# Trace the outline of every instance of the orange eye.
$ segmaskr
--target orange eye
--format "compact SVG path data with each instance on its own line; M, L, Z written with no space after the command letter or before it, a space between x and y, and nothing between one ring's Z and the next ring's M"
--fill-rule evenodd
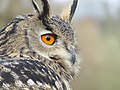
M54 34L45 34L41 36L41 40L46 44L49 45L53 45L55 41L56 37Z

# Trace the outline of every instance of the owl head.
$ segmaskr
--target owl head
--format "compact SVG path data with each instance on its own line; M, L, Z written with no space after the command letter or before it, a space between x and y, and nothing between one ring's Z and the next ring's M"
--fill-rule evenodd
M72 5L69 10L67 14L60 16L62 15L52 15L50 6L47 0L38 0L42 2L39 8L38 6L34 0L32 0L32 3L34 7L35 12L32 14L25 15L16 17L13 21L8 24L4 32L7 33L4 35L8 36L4 39L6 39L6 45L1 46L2 53L3 53L10 57L22 57L33 58L37 59L36 55L33 54L35 53L39 56L41 56L46 59L53 62L55 64L57 64L61 66L64 70L69 71L73 76L78 70L79 62L77 49L76 45L75 32L71 26L71 22L76 9L78 0L74 0ZM31 53L32 51L32 55Z

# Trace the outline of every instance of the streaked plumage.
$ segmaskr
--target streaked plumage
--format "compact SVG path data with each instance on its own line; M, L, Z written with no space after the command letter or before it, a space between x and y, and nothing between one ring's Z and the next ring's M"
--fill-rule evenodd
M54 16L50 15L50 8L49 3L45 0L41 0L43 10L40 11L37 4L36 4L34 0L32 0L32 2L36 12L32 14L25 15L17 17L13 20L1 30L0 31L0 90L71 90L70 84L70 80L74 78L74 77L78 71L79 65L79 60L76 45L75 36L75 32L71 27L70 23L74 14L76 8L77 0L74 0L70 13L68 13L66 20L62 19L59 15ZM43 36L46 35L45 39L47 40L47 43L43 42L42 36ZM51 38L55 41L53 43L49 42Z

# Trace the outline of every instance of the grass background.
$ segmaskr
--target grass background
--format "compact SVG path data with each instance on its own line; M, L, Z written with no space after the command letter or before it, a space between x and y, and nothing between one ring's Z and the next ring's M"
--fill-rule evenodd
M78 19L73 20L72 25L76 32L76 34L79 50L80 48L80 57L82 58L81 65L81 69L79 74L72 83L72 88L73 86L74 90L120 90L120 19L119 10L117 19L115 19L109 16L109 14L106 10L106 12L108 15L105 19L101 21L96 19L93 16L92 18L90 17L89 16L83 19L77 20ZM4 27L7 23L15 17L15 16L33 12L30 0L0 0L0 28ZM52 8L55 13L59 13L61 10L61 6L57 6L52 0L50 0L51 5L52 3ZM75 13L78 14L79 17L79 13Z

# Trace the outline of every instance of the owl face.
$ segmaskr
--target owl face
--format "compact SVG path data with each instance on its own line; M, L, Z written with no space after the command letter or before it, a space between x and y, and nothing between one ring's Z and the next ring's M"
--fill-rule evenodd
M51 60L58 63L61 63L62 66L66 68L66 67L68 68L72 66L74 66L74 65L76 61L76 56L77 54L75 45L74 34L74 30L71 28L69 23L67 22L66 22L58 16L55 16L46 21L46 25L43 25L43 24L39 19L34 16L33 17L31 20L35 20L30 22L32 22L29 27L33 27L28 29L30 30L27 30L28 36L27 36L29 41L29 45L32 50L36 52L40 55L48 59L49 60Z
M75 36L75 32L71 27L71 21L75 11L77 4L78 1L76 0L74 0L70 10L72 11L68 11L67 15L59 16L58 15L54 16L50 14L50 7L47 1L45 0L45 1L43 0L43 5L42 9L44 10L39 10L39 8L37 4L33 1L33 5L35 9L36 13L30 20L29 22L31 22L28 30L27 29L28 41L30 42L28 42L31 49L36 52L40 55L48 59L49 60L53 61L58 64L62 66L64 68L68 69L72 72L77 72L78 62L79 62L78 55L76 47Z

